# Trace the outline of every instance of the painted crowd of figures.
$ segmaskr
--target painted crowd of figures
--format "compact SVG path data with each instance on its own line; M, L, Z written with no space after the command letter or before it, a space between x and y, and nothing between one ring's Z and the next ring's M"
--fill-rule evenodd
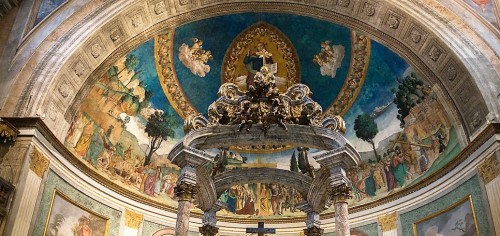
M236 185L227 190L221 195L220 200L228 205L227 211L234 214L243 215L269 216L270 215L281 215L298 212L295 205L303 201L302 195L296 190L285 185L256 183L254 184Z
M415 136L415 142L408 142L405 135L395 142L400 143L389 149L383 154L385 158L379 162L372 161L362 162L360 166L348 172L348 176L351 181L355 200L360 201L367 197L373 197L382 192L391 192L398 188L404 187L417 177L427 171L440 154L445 151L447 143L443 135L439 133L431 137L431 145L421 145L421 141L417 141Z
M144 156L133 155L133 147L123 148L121 144L115 145L110 145L104 131L96 125L93 121L86 118L81 114L76 118L74 127L80 126L84 129L71 129L68 136L67 143L73 145L75 152L91 165L107 174L112 179L118 179L123 183L136 188L148 195L155 197L163 193L173 199L173 190L178 176L172 168L158 166L152 163L147 165L143 165ZM90 143L96 139L101 139L103 147L100 152L94 154L96 148L89 149Z

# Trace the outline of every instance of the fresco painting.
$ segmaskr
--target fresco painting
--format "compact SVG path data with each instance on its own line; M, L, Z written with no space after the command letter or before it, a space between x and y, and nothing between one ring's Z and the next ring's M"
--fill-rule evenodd
M107 235L108 219L98 215L74 203L68 198L56 191L54 191L51 207L47 221L44 234L46 236L68 235L83 236L88 235L103 236Z
M399 56L380 44L342 26L302 16L264 13L249 13L216 17L186 24L168 32L163 33L146 42L118 61L100 77L81 104L65 140L66 147L78 158L101 175L130 190L139 193L148 198L173 207L177 205L173 191L180 169L165 158L172 146L184 136L182 128L183 118L194 112L206 113L210 104L217 98L217 91L222 82L228 82L225 73L229 71L242 90L246 89L246 79L252 74L250 60L253 54L269 65L276 64L276 74L298 76L295 80L284 80L283 90L292 82L304 83L311 88L314 100L320 104L325 112L340 112L346 122L346 137L361 154L362 162L357 168L347 171L355 194L349 205L365 204L384 197L414 184L442 167L456 156L461 150L456 131L440 100L438 88L424 80ZM277 218L304 216L292 206L303 197L295 195L293 189L277 184L253 183L230 187L221 197L230 207L221 211L223 215L233 217ZM231 147L224 169L263 167L277 168L311 174L298 168L299 151L294 147ZM317 170L320 166L311 158L317 150L307 150L309 163ZM307 29L292 29L293 22L308 25ZM263 33L247 36L253 32L266 32L277 36L269 37ZM329 109L337 104L343 104L343 110ZM209 36L222 30L217 40ZM210 162L206 167L210 171L215 164ZM292 75L292 69L301 70ZM238 37L248 38L246 42Z
M438 236L442 235L459 236L467 235L468 236L473 236L480 235L477 226L477 222L471 196L469 196L446 209L442 211L413 223L413 231L415 236Z
M494 26L498 29L500 29L500 17L495 14L495 8L494 4L498 4L500 3L493 1L495 0L464 0L468 5L483 17Z
M39 23L44 19L57 8L67 1L65 0L42 0L38 12L35 22L35 26Z

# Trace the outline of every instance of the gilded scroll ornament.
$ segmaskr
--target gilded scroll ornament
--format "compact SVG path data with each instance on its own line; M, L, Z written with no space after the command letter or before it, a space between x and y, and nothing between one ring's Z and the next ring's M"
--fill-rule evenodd
M128 209L125 209L125 225L130 228L135 229L139 229L139 227L143 220L143 215L135 212Z
M34 148L31 154L31 156L30 169L41 178L42 178L48 168L49 164L49 162L45 157L38 149Z
M485 159L485 160L482 164L478 166L478 171L480 175L485 183L486 184L490 182L498 176L500 175L500 171L498 165L498 161L495 155L494 155L490 157Z
M381 226L382 232L385 232L393 230L397 228L397 216L396 212L392 212L394 213L387 214L378 218L379 224Z
M242 92L237 85L230 83L226 83L221 86L218 93L219 97L216 101L209 106L207 119L200 114L188 117L184 126L184 131L188 133L193 130L208 126L231 125L238 125L240 133L244 128L248 133L254 124L259 124L262 131L266 134L272 124L276 124L287 131L287 124L307 125L328 128L334 131L345 132L345 125L343 120L340 116L328 115L323 117L321 106L311 98L312 93L307 85L301 84L292 85L285 93L280 93L276 85L276 81L274 75L267 66L263 66L253 79L252 83L246 92Z

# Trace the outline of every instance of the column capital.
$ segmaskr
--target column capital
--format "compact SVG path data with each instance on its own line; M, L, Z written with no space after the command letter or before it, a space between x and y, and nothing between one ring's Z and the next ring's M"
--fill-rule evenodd
M342 202L347 203L347 200L353 198L352 191L352 189L349 183L342 183L332 187L331 197L335 203L339 203Z
M218 227L207 224L200 227L199 228L199 232L204 236L214 236L218 234L219 227L218 229Z
M478 171L483 180L485 184L487 184L500 175L500 170L498 166L498 160L496 156L496 155L489 156L491 157L485 159L478 167Z
M47 170L49 165L49 162L42 152L37 149L38 148L33 148L33 149L30 156L30 168L35 174L41 178L43 178L43 176Z
M397 214L398 213L394 212L379 217L378 220L379 224L381 227L382 232L390 231L396 229L397 227Z
M345 170L341 167L337 166L330 169L330 176L331 196L332 198L335 203L340 202L347 202L347 199L351 199L353 197L352 194L352 189L350 184L350 180L347 178Z
M324 230L318 227L313 227L309 228L303 230L305 236L322 236L324 231Z
M143 215L135 212L128 209L125 209L125 215L124 213L125 221L125 226L126 226L133 229L139 229L139 227L143 220Z
M184 182L180 182L182 183L178 183L176 187L174 187L174 192L178 199L178 201L188 201L192 202L193 201L195 196L198 192L197 186L196 185L192 185Z

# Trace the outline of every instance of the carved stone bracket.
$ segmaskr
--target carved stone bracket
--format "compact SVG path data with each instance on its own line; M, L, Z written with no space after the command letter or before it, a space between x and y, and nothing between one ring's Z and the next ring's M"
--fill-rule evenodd
M498 160L494 154L490 157L485 159L483 163L478 166L478 171L484 182L486 184L490 182L498 176L500 175L500 170L498 166Z
M378 218L379 224L381 226L382 232L385 232L393 230L397 228L397 214L396 212L392 212L394 213L387 214Z

